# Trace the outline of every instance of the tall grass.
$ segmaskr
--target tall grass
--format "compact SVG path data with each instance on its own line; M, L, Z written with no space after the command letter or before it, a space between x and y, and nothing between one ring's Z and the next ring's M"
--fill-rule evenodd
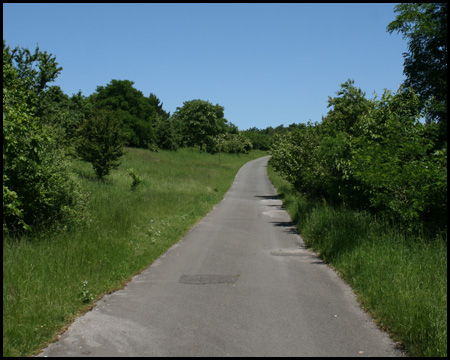
M120 167L106 178L105 182L98 181L90 165L80 161L72 161L73 170L88 197L88 222L86 226L60 233L47 232L36 236L16 239L4 238L3 243L3 356L30 356L56 337L58 332L78 315L89 308L94 300L106 293L123 286L130 277L144 269L176 242L200 219L208 213L230 187L239 168L247 161L265 155L262 151L255 151L248 155L236 155L222 154L220 168L218 156L187 149L171 152L164 151L156 153L140 149L128 149ZM132 189L133 179L128 172L130 167L143 181Z
M306 245L320 253L321 257L336 269L339 274L351 285L364 309L370 313L379 326L387 330L393 339L403 344L408 354L414 356L447 356L447 235L442 233L433 239L428 239L421 233L409 234L401 231L394 226L383 223L368 213L352 211L344 207L336 208L324 202L315 202L295 193L289 183L281 178L269 165L268 169L271 180L277 189L289 213L298 226Z

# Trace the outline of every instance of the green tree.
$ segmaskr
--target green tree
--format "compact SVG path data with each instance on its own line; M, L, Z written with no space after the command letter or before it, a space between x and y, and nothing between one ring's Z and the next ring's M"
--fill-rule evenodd
M154 127L156 139L156 143L158 148L168 150L177 150L178 146L176 136L175 128L173 123L173 119L169 118L162 117L159 115L157 115L155 120Z
M358 126L361 119L373 106L373 103L365 97L365 92L355 86L353 80L350 79L342 84L335 97L329 97L328 101L328 105L331 109L316 128L319 133L320 143L319 147L315 151L316 155L315 160L316 166L321 168L316 172L321 184L321 194L334 202L338 202L343 201L348 204L357 207L363 207L366 200L360 193L354 191L355 186L359 184L349 172L348 164L351 157L351 139L358 136L360 131Z
M209 144L209 147L207 148L208 152L213 153L219 152L219 153L223 152L235 154L240 154L242 153L247 154L253 149L251 141L240 133L237 134L233 133L225 133L216 136L212 138L213 140L212 144Z
M364 192L369 199L371 208L379 214L390 219L394 219L410 229L416 229L423 224L430 225L434 228L446 229L447 217L447 149L433 150L435 143L426 133L430 132L429 125L423 124L419 120L423 114L420 110L420 98L411 90L399 89L397 93L393 94L386 90L380 100L375 99L373 108L365 115L359 125L361 135L352 139L352 157L350 163L352 175L361 182L361 186L355 190Z
M33 82L31 80L17 74L9 47L6 47L4 41L3 54L3 164L3 231L8 232L36 229L49 226L68 225L82 218L83 200L77 183L73 180L63 150L49 128L41 123L31 108L30 99L35 99L37 93L25 85Z
M242 132L243 136L244 136L249 139L252 144L254 149L267 150L271 149L270 148L270 139L268 135L262 132L255 128L254 128Z
M64 93L59 86L50 86L49 84L55 80L62 70L53 55L40 51L39 46L37 46L33 54L28 49L17 47L10 52L9 56L10 62L17 74L16 78L21 84L22 88L28 90L26 99L28 107L34 115L34 120L46 125L56 138L60 145L65 146L71 146L73 142L74 130L85 118L85 106L78 106L82 97L80 93L70 98ZM82 102L85 103L84 98Z
M161 100L155 95L156 94L150 93L149 97L147 98L149 103L156 111L159 116L163 119L168 119L170 116L170 112L166 112L163 108L163 103L159 101Z
M84 120L89 111L89 106L87 101L81 94L81 92L70 97L63 93L59 86L52 86L47 89L45 96L40 103L41 122L50 127L52 132L58 139L61 145L67 147L68 151L73 152L73 147L76 140L76 130Z
M280 174L294 186L297 191L304 193L310 196L318 196L323 195L323 188L321 179L325 178L322 167L317 160L317 154L320 144L320 135L315 124L309 122L306 127L282 134L278 134L274 135L271 151L272 156L270 161L276 171L280 172Z
M211 143L211 139L215 136L226 132L226 127L227 121L224 117L224 108L218 104L213 105L208 101L198 99L184 102L182 108L178 107L173 116L182 136L182 141L188 146L199 146L201 151L205 144Z
M113 79L107 86L98 86L96 92L90 96L90 100L95 108L103 108L115 112L117 117L121 120L122 128L128 146L146 148L150 145L154 144L156 140L152 124L155 120L157 112L147 97L146 99L142 92L133 87L134 82L127 80L117 80Z
M98 179L103 180L110 172L110 171L119 167L123 153L124 138L121 129L121 120L114 111L101 109L94 112L83 124L79 130L79 141L77 145L77 153L83 160L91 163Z
M402 33L404 38L408 39L408 53L404 53L404 74L406 75L405 88L412 87L419 96L422 102L422 108L424 108L427 100L431 100L432 106L428 107L426 115L429 121L436 120L440 125L440 142L447 141L447 25L447 3L405 3L396 5L394 11L399 15L386 27L389 33L396 31Z
M23 87L32 91L27 98L27 102L31 110L40 118L42 114L40 102L45 98L47 88L49 83L54 81L61 72L63 68L56 62L56 57L46 52L47 51L41 52L38 45L37 46L33 54L30 50L18 46L11 51L10 57L12 61L11 63L16 70L17 78L21 83Z
M326 117L321 122L328 127L332 127L336 131L340 131L354 135L354 125L358 123L358 119L365 113L367 112L371 105L369 100L365 99L365 93L354 85L354 80L348 79L345 83L341 84L341 88L336 92L337 96L333 98L331 97L328 98L328 107L331 108Z

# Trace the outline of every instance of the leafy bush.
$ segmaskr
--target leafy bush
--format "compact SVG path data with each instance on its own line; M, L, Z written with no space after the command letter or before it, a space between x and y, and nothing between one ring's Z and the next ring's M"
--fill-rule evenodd
M128 174L130 175L132 179L131 190L135 190L139 184L140 185L142 183L143 179L137 174L136 173L134 169L131 168L127 170Z
M211 153L222 152L234 154L248 154L252 149L252 144L249 139L245 137L240 133L236 134L226 133L214 137L210 137L207 143L207 151Z
M374 100L375 107L365 115L359 125L361 131L361 135L353 139L353 154L350 165L353 176L362 183L360 190L368 196L371 207L384 217L396 219L412 230L424 222L431 222L442 228L446 226L447 180L447 149L433 150L436 142L438 133L436 124L424 125L419 120L423 113L418 111L420 102L419 97L411 90L400 89L396 94L392 95L389 91L385 92L380 100ZM436 129L433 137L433 125Z
M266 150L270 150L271 141L270 140L269 136L261 131L255 128L241 132L252 143L253 149Z
M8 49L4 47L3 78L3 172L3 232L10 232L30 230L32 226L39 227L57 224L67 224L81 217L83 201L78 186L71 177L64 154L47 127L39 123L27 104L27 100L30 90L24 87L11 63L8 54Z
M283 135L275 135L271 153L272 154L271 163L275 170L279 172L286 179L293 184L297 191L311 195L311 196L321 194L322 190L320 184L324 174L318 161L317 151L319 147L319 134L313 124L309 123L307 127L301 130L296 130L290 133Z
M443 147L439 148L439 126L435 123L424 124L420 122L426 109L422 110L419 97L411 90L400 88L395 95L386 90L381 99L368 100L364 98L364 93L354 87L352 80L342 84L337 98L329 98L329 104L333 107L321 123L300 128L283 135L276 135L273 142L271 163L274 168L300 192L312 197L321 197L335 204L344 203L353 208L367 209L410 230L425 228L435 231L446 230L447 198L447 148L445 142Z

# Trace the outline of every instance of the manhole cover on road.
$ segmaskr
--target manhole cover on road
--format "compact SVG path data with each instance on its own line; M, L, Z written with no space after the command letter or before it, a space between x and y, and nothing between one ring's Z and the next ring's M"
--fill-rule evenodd
M179 283L188 284L200 285L209 284L232 284L236 282L239 276L240 275L213 275L182 275L179 280Z

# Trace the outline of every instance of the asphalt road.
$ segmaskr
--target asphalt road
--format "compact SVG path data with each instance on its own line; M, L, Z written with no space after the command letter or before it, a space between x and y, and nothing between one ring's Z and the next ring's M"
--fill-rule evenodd
M377 328L359 306L350 287L313 253L306 249L267 176L266 167L269 156L248 162L240 169L231 188L222 201L183 238L150 266L131 280L125 288L103 297L92 311L77 319L59 339L44 350L39 356L281 356L403 356L388 336Z

